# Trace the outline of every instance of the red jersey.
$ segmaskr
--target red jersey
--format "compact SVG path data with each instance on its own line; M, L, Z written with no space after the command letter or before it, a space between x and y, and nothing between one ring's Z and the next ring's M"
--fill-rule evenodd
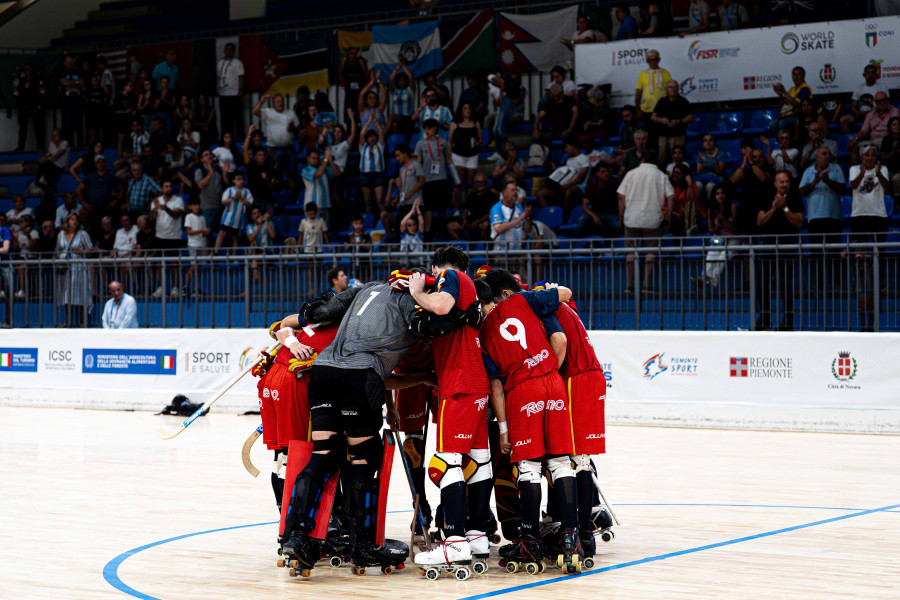
M440 399L458 395L489 395L490 385L481 356L477 330L467 325L449 334L434 338L432 344ZM439 274L435 293L446 292L455 298L457 307L464 310L477 300L474 283L466 274L458 271L447 269Z
M555 315L567 340L566 360L559 371L562 378L566 380L578 373L594 370L602 370L590 340L581 320L575 311L567 304L563 303L559 305Z
M497 304L484 320L480 330L480 339L483 351L496 369L496 374L506 379L504 387L507 392L526 380L546 374L558 368L556 357L550 346L546 333L539 318L553 313L558 305L558 292L554 289L535 292L526 292L515 294L508 299Z
M299 330L298 341L303 345L311 347L315 349L316 353L320 353L333 342L338 331L339 323L324 324L326 325L310 324L305 326ZM290 351L286 347L282 347L276 355L275 361L287 366L293 357Z
M423 338L410 348L400 361L394 371L399 374L412 374L430 371L434 368L433 365L432 340L429 338Z

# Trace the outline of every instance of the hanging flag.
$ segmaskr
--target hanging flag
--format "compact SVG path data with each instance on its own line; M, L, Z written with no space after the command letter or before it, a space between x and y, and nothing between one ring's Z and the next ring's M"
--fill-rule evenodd
M360 49L362 59L363 57L368 65L373 64L372 39L372 31L359 31L337 30L337 37L339 52L339 64L342 62L350 48L356 47Z
M305 33L302 39L295 42L280 42L263 40L260 49L260 59L262 63L262 74L264 81L271 81L267 90L267 94L294 94L299 86L306 85L313 94L319 90L325 90L329 87L327 47L327 34L323 33Z
M441 21L440 29L445 32L454 31L455 35L443 37L450 37L442 49L442 55L444 66L438 76L447 77L462 75L480 68L491 70L495 67L494 11L490 8L477 12L466 24Z
M575 32L578 6L568 8L552 12L530 15L520 15L502 12L497 16L499 69L506 71L550 71L554 66L565 65L572 55L568 48L561 43L560 39L570 39L574 30Z
M126 79L128 75L127 70L127 50L123 48L118 50L97 52L97 57L102 56L106 58L108 67L112 72L116 80L121 80Z
M374 56L371 66L380 71L382 80L386 82L390 73L398 62L398 55L402 56L405 63L415 77L419 78L432 71L440 69L443 65L440 38L437 20L418 24L394 26L374 26L372 30L372 48Z

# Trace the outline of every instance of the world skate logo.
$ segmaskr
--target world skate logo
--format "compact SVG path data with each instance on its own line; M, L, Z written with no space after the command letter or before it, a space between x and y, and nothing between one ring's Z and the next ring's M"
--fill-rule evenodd
M532 443L530 442L532 441L529 437L529 439L517 441L514 445L514 447L520 447L525 446Z
M530 368L535 368L539 364L545 359L549 357L549 352L545 349L538 354L530 358L525 358L524 364Z
M488 397L483 397L485 398L480 398L475 400L474 402L476 406L478 411L482 411L485 410L488 401Z
M526 417L530 417L534 414L542 412L544 409L544 401L540 401L534 402L534 401L525 405L520 408L520 412L526 412Z

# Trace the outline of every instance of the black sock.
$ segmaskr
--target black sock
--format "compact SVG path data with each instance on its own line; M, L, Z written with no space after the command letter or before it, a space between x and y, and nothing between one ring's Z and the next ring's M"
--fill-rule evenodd
M578 526L578 499L576 487L576 478L569 476L567 477L558 477L554 483L553 492L557 503L562 530L575 530Z
M467 520L468 523L466 529L471 530L486 531L489 509L489 500L492 488L492 483L490 479L467 485L467 507L468 511Z
M539 482L529 483L523 482L519 482L518 486L520 502L522 522L521 527L523 537L527 537L533 539L539 538L540 530L539 524L541 496L541 486Z
M593 496L597 494L593 481L593 474L589 471L581 471L576 474L578 502L579 526L580 530L590 532L592 529L591 517L593 505Z
M464 535L466 500L466 487L464 482L460 481L441 488L441 504L444 514L443 530L446 537Z

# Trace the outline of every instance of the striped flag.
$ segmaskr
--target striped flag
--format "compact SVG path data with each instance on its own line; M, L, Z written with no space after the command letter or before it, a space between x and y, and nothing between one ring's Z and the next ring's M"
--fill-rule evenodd
M96 53L98 57L102 56L106 58L108 66L112 72L116 80L122 80L128 78L127 67L127 49L121 49L119 50L105 51Z
M312 93L329 88L328 59L328 49L326 33L307 33L298 41L286 42L264 39L261 48L260 60L264 60L262 68L264 77L271 82L266 93L273 95L277 93L293 95L301 85L306 85Z
M497 15L498 41L498 52L500 68L506 71L550 71L555 65L565 65L567 60L572 56L570 51L559 41L564 38L570 38L576 26L578 7L574 6L560 10L538 14L524 15L502 12Z
M171 370L175 369L175 356L170 355L160 356L160 367L165 370Z
M440 37L437 20L423 23L397 26L373 26L372 33L373 68L381 71L382 78L385 82L397 63L398 55L402 55L405 63L415 77L419 78L432 71L440 69L443 65Z
M439 77L449 77L466 74L480 68L494 70L496 51L495 41L494 10L486 9L477 13L466 23L462 26L458 23L441 21L440 27L443 32L456 31L449 41L445 43L442 52L444 66Z
M12 365L12 353L2 353L0 356L0 368L10 368Z

